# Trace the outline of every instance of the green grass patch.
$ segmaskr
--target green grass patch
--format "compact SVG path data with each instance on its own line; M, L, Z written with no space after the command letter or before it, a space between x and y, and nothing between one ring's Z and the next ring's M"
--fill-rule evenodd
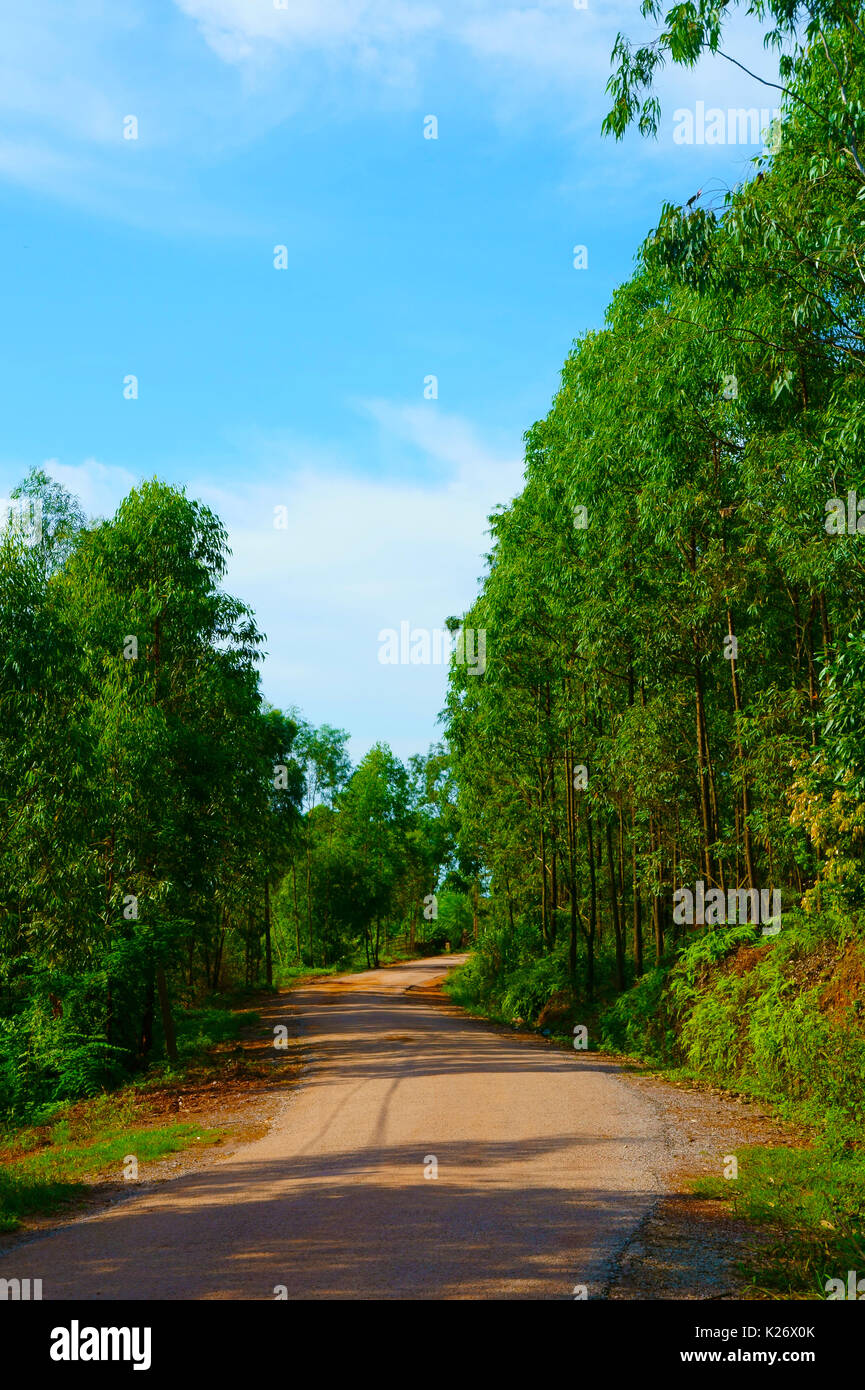
M223 1137L223 1131L204 1129L188 1122L153 1126L141 1122L147 1117L147 1107L131 1090L71 1106L53 1108L52 1116L41 1116L48 1121L0 1137L0 1230L15 1230L28 1215L53 1213L87 1191L86 1178L104 1174L122 1180L124 1159L134 1154L140 1169L147 1163L187 1147L215 1144Z
M342 973L347 973L352 968L341 963L325 967L311 967L299 965L280 969L275 976L277 987L289 987L303 980L333 976Z
M261 1022L260 1014L252 1010L239 1011L216 1004L210 1004L205 1007L186 1010L176 1019L177 1050L180 1064L194 1062L211 1049L225 1043L237 1041L245 1028L255 1026Z
M689 1184L696 1195L729 1200L735 1215L772 1228L778 1238L742 1267L758 1297L826 1299L826 1280L840 1277L846 1285L848 1269L858 1270L858 1278L865 1277L865 1154L859 1151L842 1153L822 1144L812 1149L777 1147L744 1149L739 1155L738 1179L701 1178Z

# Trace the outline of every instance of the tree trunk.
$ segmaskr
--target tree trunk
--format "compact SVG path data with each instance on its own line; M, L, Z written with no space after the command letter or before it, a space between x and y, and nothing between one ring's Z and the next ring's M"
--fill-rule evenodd
M542 939L545 950L549 950L547 887L547 875L546 844L544 818L544 787L543 766L542 761L539 766L539 812L540 834L541 884Z
M211 986L214 992L218 990L223 951L226 932L225 921L225 917L223 917L223 924L221 928L216 950L215 956L212 982Z
M172 1065L176 1065L178 1060L175 1031L165 973L161 965L156 968L156 982L158 993L166 1052L169 1061Z
M311 823L308 817L307 830L307 908L308 942L310 957L310 968L314 968L314 956L312 922L311 870Z
M636 834L635 809L632 803L631 813L632 825L632 872L633 894L633 946L635 978L641 977L643 973L643 950L641 912L641 905L638 882L636 847Z
M617 880L613 849L611 828L608 819L606 825L606 837L610 883L610 896L615 942L616 974L617 989L623 992L625 985L623 939L617 888Z
M293 891L296 925L296 953L298 964L301 964L300 924L297 892L296 871L296 864L293 860L292 865Z
M708 774L703 739L704 724L702 683L699 666L699 654L697 636L694 632L693 639L695 648L694 669L695 693L695 711L700 802L703 837L703 869L707 888L714 884L714 877L711 850L712 836L711 814L708 787Z
M271 935L271 922L269 880L265 875L264 890L264 908L265 944L266 983L269 989L273 990L272 950Z
M660 963L663 953L664 948L663 925L660 908L660 900L657 896L653 896L653 919L655 942L656 963Z
M743 843L748 889L754 889L756 885L750 828L749 824L750 798L748 779L745 764L741 734L741 698L736 658L731 655L730 661L734 703L737 754L742 782L742 825ZM728 632L731 637L735 637L731 611L728 607Z
M593 997L594 981L594 945L597 926L597 890L593 836L593 830L591 817L587 815L587 836L589 852L590 894L590 919L589 930L586 937L587 949L587 994L590 1001Z
M146 1059L151 1051L153 1039L154 1007L154 977L151 969L146 976L144 1009L141 1021L139 1044L139 1054L142 1059Z
M577 943L577 933L578 925L576 891L576 820L575 789L573 783L573 756L569 749L566 755L566 795L568 854L568 878L570 927L569 946L569 975L572 989L576 986Z

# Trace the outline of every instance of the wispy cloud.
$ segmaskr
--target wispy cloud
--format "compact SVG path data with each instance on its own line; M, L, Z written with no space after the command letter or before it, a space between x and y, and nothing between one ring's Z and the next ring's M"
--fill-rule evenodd
M425 480L358 476L343 465L324 473L306 463L295 446L281 471L271 449L269 477L250 488L215 488L205 477L190 480L190 492L210 503L228 525L232 552L228 578L230 589L251 603L268 638L263 687L276 704L300 703L314 719L350 723L356 757L385 729L401 756L417 750L417 725L432 726L445 697L446 673L442 666L383 666L378 659L378 633L408 620L414 628L440 629L448 615L463 612L475 595L488 543L488 516L496 504L520 491L523 463L517 440L510 451L488 441L464 418L391 402L367 402L367 412L395 443L419 451L426 462Z
M519 64L571 72L584 70L596 56L598 43L608 57L610 25L617 15L624 19L630 10L622 3L578 11L563 0L537 0L533 3L505 6L490 0L440 0L436 3L406 3L402 0L294 0L174 0L181 10L198 23L207 43L225 61L235 63L270 60L277 51L326 50L363 65L396 53L419 55L422 45L447 44L462 46L477 57L499 62L505 58Z
M132 0L120 7L103 0L41 0L37 9L22 6L6 15L0 54L0 113L5 127L0 150L0 178L139 227L210 236L261 234L256 213L224 198L217 179L209 203L207 179L199 176L301 114L323 121L413 106L433 90L452 103L452 89L478 94L477 113L510 127L523 118L559 132L591 131L595 163L610 51L617 29L644 35L648 29L627 0L576 9L566 0L503 4L496 0L290 0L281 9L271 0L177 0L166 10ZM663 80L669 103L698 83L700 96L713 101L735 80L734 70L701 65L694 73L671 67ZM736 22L736 50L765 70L767 55L757 53L755 29ZM122 119L132 113L140 122L139 140L123 140ZM710 75L716 91L705 90Z
M367 62L372 49L382 51L441 29L444 17L440 6L399 0L327 0L284 0L284 4L270 0L174 0L180 9L198 23L207 42L220 57L231 63L265 58L276 49L340 48Z
M79 499L89 519L101 519L111 517L122 499L139 480L127 469L120 466L104 464L94 458L89 458L78 464L64 464L55 458L44 460L42 466L43 470Z
M232 553L225 586L253 608L268 641L262 687L276 705L300 704L312 720L349 723L356 758L386 729L401 757L417 750L417 727L433 728L444 699L446 674L444 666L392 666L380 664L378 633L407 621L415 628L440 629L448 615L462 613L473 600L488 544L488 515L498 503L515 495L522 485L523 464L519 440L509 449L485 437L470 421L453 414L380 400L363 403L366 414L396 446L415 450L424 462L424 479L358 475L334 447L323 470L320 442L305 448L299 440L260 440L260 457L247 462L252 484L215 484L203 468L184 480L188 493L211 506L227 526ZM89 516L110 516L137 479L127 468L89 458L75 465L48 458L43 469L79 497Z

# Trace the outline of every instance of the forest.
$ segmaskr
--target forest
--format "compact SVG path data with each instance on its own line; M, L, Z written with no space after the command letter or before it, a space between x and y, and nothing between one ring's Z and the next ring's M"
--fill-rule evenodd
M264 639L250 610L220 589L228 553L226 529L208 508L155 479L131 491L110 521L88 523L77 500L40 470L33 470L16 490L0 547L0 606L4 636L0 676L0 861L0 1113L9 1118L38 1114L47 1106L94 1093L140 1071L156 1058L177 1062L177 1011L234 986L272 986L290 966L315 970L358 960L375 967L390 949L437 951L450 934L461 940L465 907L460 892L433 893L453 855L454 791L441 748L402 764L384 744L375 746L354 770L346 753L347 733L269 707L261 692L258 662Z
M562 1000L622 992L704 935L673 909L685 895L778 894L786 929L802 918L842 937L861 912L865 887L865 710L863 394L865 46L859 5L812 5L806 34L796 6L758 7L770 23L765 43L781 51L781 122L741 185L666 205L638 252L632 277L613 296L604 326L574 343L549 414L527 431L525 490L493 516L488 576L465 622L487 631L488 667L483 681L453 668L446 714L464 848L489 874L490 922L466 988L512 1014L536 1018L557 990ZM684 5L670 12L667 31L646 49L617 42L606 129L619 138L632 126L651 136L661 117L653 82L665 59L687 64L705 50L720 51L722 6ZM716 914L718 954L735 927Z

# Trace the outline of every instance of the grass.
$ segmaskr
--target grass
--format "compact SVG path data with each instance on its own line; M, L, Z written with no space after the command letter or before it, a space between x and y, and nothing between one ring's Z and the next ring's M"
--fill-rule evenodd
M846 1279L850 1269L865 1277L865 1042L863 984L865 977L865 929L855 917L814 919L794 911L784 916L784 931L769 944L742 927L698 938L667 972L655 972L617 1001L604 1018L606 1043L666 1068L672 1063L678 1076L718 1085L769 1104L782 1117L808 1129L812 1140L807 1148L752 1148L742 1152L737 1180L702 1179L692 1185L697 1194L728 1200L735 1214L770 1229L774 1237L744 1269L758 1298L827 1298L827 1279Z
M203 1066L219 1067L218 1051L239 1038L242 1030L261 1022L258 1012L236 1009L236 1004L250 996L250 990L237 994L214 996L205 1006L178 1012L175 1020L179 1063L173 1067L165 1060L155 1062L148 1072L120 1089L73 1102L47 1104L29 1110L23 1126L12 1123L0 1133L0 1231L13 1231L29 1216L54 1213L88 1191L88 1179L103 1176L122 1181L126 1157L134 1155L140 1167L191 1145L202 1146L219 1142L225 1132L185 1122L154 1123L155 1110L146 1093L160 1091Z
M501 1006L495 1003L479 1001L471 988L467 988L462 976L462 971L458 968L442 982L441 988L451 1001L471 1016L496 1025L514 1030L523 1028L537 1030L523 1019L511 1013L503 1012ZM569 1041L568 1035L553 1030L550 1035L552 1040L556 1042Z
M813 1148L797 1149L783 1147L747 1148L740 1153L737 1179L700 1178L689 1184L696 1195L730 1201L734 1215L772 1229L775 1239L742 1266L756 1296L771 1299L826 1299L826 1280L840 1277L846 1284L848 1269L856 1270L859 1278L865 1276L865 1155L860 1151L841 1153L821 1144Z
M543 1033L552 1043L573 1046L573 1032L569 1021L552 1018L545 1027L541 1015L545 1004L554 996L564 993L563 981L567 982L566 967L561 956L521 964L506 971L494 972L478 951L474 951L464 965L454 970L442 984L442 989L452 1001L470 1015L500 1026ZM572 1015L588 1028L588 1045L586 1051L593 1052L599 1049L600 1028L598 1018L602 1003L597 999L591 1004L574 999Z
M238 1040L242 1031L261 1022L260 1015L253 1010L238 1011L228 1007L222 1007L221 1002L211 1004L206 1007L186 1010L176 1019L177 1048L180 1064L193 1063L214 1047L224 1043Z
M207 1145L219 1142L225 1132L180 1122L156 1126L147 1123L150 1108L131 1086L124 1091L63 1107L54 1107L49 1122L31 1125L0 1138L0 1231L14 1231L28 1215L53 1213L88 1191L85 1179L103 1175L122 1181L125 1159L134 1154L139 1167L194 1144Z
M333 976L342 973L346 973L353 968L344 964L335 964L325 967L312 967L300 965L282 967L274 972L275 988L289 988L303 981L313 979Z

